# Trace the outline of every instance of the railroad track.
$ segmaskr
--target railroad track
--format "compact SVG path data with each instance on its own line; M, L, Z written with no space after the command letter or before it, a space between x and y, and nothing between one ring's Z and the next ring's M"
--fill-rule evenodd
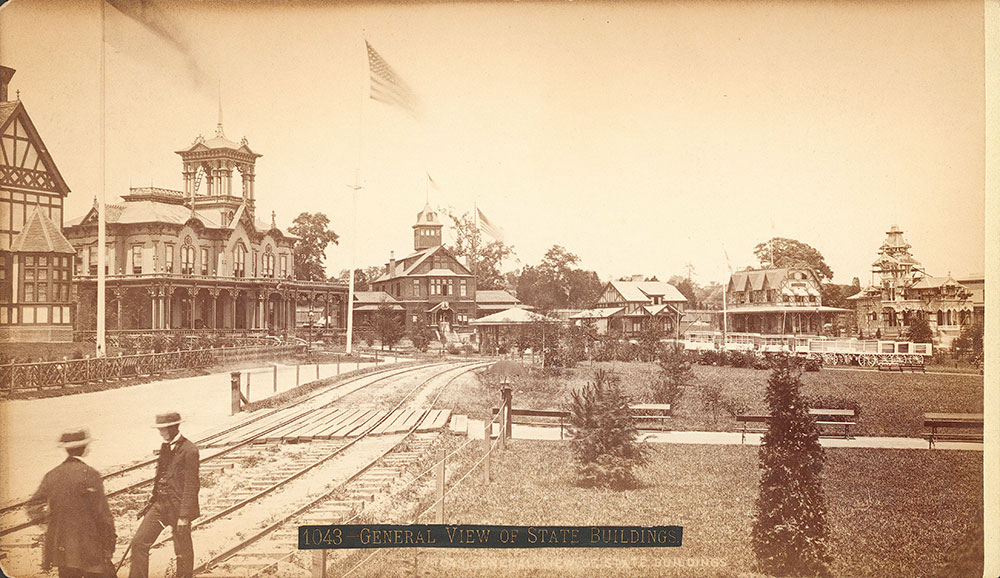
M433 410L428 410L422 418L413 423L399 439L387 447L378 449L374 458L368 460L352 474L334 487L296 507L288 514L262 525L249 536L215 554L195 568L195 574L215 578L243 578L272 570L293 556L297 550L297 526L304 524L332 524L355 518L363 509L365 503L371 501L400 477L409 466L423 458L435 443L438 434L420 433L422 423ZM430 404L432 408L446 388L459 377L487 364L476 364L451 370L455 372L438 390ZM407 397L421 388L422 384L408 393ZM299 573L308 573L308 570L298 567ZM360 441L357 437L352 443Z
M256 450L251 446L267 440L271 433L308 419L317 412L328 409L335 402L350 394L375 384L405 374L438 367L443 363L431 363L411 367L389 369L352 378L281 407L251 417L239 423L208 435L194 442L199 446L208 449L208 455L203 454L202 464L222 464L219 469L244 460ZM0 510L5 525L0 531L0 537L33 528L38 522L29 519L27 515L27 501L21 501ZM120 487L105 490L109 498L120 496L127 498L153 481L152 477L143 476L138 481L128 480ZM153 458L104 474L101 479L111 480L155 466L157 460ZM6 541L5 547L30 547L37 545L39 533L14 542ZM117 510L112 502L112 512Z

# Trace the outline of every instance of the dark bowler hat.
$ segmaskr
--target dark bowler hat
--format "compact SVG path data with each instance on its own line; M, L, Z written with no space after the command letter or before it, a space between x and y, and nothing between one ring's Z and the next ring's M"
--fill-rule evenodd
M156 424L152 427L159 428L163 428L179 424L183 422L178 412L168 412L161 414L156 415Z
M87 446L91 441L88 430L84 428L69 430L61 434L59 442L59 446L63 448L75 448Z

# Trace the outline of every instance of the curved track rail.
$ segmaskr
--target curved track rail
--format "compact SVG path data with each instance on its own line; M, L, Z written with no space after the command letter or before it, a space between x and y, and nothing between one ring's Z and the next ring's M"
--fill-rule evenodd
M204 437L194 442L200 448L227 435L246 429L251 429L264 420L277 414L302 405L350 385L375 377L361 387L345 394L346 395L380 382L397 376L438 366L442 363L432 363L403 368L392 368L351 378L283 406L252 417L239 423ZM251 444L270 433L318 410L328 407L343 396L316 407L311 407L288 417L255 432L245 440L225 448L203 459L202 463L222 457ZM106 480L150 466L155 466L156 457L102 475L102 480ZM107 492L106 497L112 497L138 489L152 482L154 478L150 477ZM0 528L0 536L4 536L36 525L44 521L44 519L31 520ZM24 500L0 509L0 515L19 509L26 509L28 501Z
M431 409L428 409L393 446L383 451L338 485L290 513L267 525L235 545L216 555L195 568L194 574L198 575L212 569L224 561L240 554L265 537L287 525L328 500L347 486L362 476L403 444L417 431ZM408 397L438 377L450 371L457 371L456 375L450 377L447 382L440 387L430 404L432 408L445 390L450 384L466 373L488 365L493 362L481 362L450 369L430 378L407 393L394 409L401 407ZM330 456L339 455L359 441L379 424L376 424L363 434L359 436ZM205 520L205 524L213 520Z

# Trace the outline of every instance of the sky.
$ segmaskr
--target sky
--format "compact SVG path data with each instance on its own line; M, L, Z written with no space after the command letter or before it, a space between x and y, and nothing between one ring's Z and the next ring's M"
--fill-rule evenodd
M536 265L551 245L563 245L604 280L627 275L691 275L699 283L725 280L729 270L757 264L752 248L772 236L795 238L821 251L839 283L871 280L870 267L890 225L899 225L928 274L961 277L984 274L985 137L983 4L979 2L881 2L411 3L118 2L131 16L109 5L104 9L104 79L100 3L16 0L0 7L0 63L18 69L12 82L72 192L66 202L68 219L84 214L103 186L110 200L136 185L182 189L179 150L215 132L221 102L225 134L262 154L256 169L257 215L285 227L302 211L326 213L342 244L327 251L330 273L348 267L355 239L357 266L378 265L411 251L414 218L426 202L462 213L478 206L504 233L522 265ZM419 115L370 99L366 39L421 100ZM357 235L352 234L352 188L357 182Z

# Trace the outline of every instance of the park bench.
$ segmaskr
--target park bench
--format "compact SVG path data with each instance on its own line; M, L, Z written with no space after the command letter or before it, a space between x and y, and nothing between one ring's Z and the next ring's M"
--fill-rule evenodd
M984 425L983 414L955 413L924 413L924 427L932 430L923 436L929 441L929 449L933 449L935 441L958 441L983 442L984 438L982 432ZM938 429L980 430L978 433L939 433Z
M856 415L853 409L837 409L815 408L809 410L810 415L815 416L817 425L822 426L833 426L838 428L843 427L843 438L850 439L849 427L856 425ZM757 414L742 414L736 416L737 422L742 424L741 431L741 444L745 442L746 433L762 433L766 431L766 425L771 419L771 415ZM751 424L762 424L753 429L751 429Z
M650 421L658 425L657 429L664 429L668 419L671 417L671 408L670 404L633 404L629 406L633 418L638 422ZM637 424L638 429L647 429L643 428Z
M884 362L878 364L878 371L898 371L903 374L906 369L912 372L920 371L926 373L925 365L921 362Z

